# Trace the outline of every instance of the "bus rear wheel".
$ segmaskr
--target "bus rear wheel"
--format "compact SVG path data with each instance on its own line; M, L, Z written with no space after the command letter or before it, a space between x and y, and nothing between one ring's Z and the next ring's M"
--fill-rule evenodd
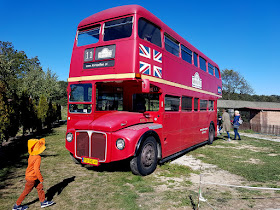
M209 129L209 135L208 144L212 144L214 140L215 136L215 129L213 124L210 124Z
M142 145L137 155L135 157L134 156L130 162L130 167L133 174L144 176L148 175L154 172L157 166L157 156L158 154L157 149L157 145L156 141L154 137L151 136L147 138Z

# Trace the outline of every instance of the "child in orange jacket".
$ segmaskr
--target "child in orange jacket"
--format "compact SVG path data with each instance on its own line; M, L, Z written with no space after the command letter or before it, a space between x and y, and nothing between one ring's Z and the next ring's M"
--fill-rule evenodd
M21 204L25 197L31 192L34 187L37 189L40 202L41 202L41 208L43 208L54 204L54 202L45 200L45 193L43 189L43 181L44 181L40 171L41 158L40 154L46 149L45 144L45 139L43 138L39 140L37 139L32 139L28 140L28 151L30 155L28 159L28 166L26 170L25 176L26 182L24 191L22 193L13 207L13 210L24 210L28 208L28 206L22 206Z

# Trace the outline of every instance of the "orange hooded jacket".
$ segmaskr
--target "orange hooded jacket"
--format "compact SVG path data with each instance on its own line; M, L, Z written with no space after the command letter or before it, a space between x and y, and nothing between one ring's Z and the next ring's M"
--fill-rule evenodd
M41 154L45 149L45 139L39 139L41 140L34 139L30 139L28 142L28 151L30 155L29 154L28 162L28 166L26 170L25 176L26 180L30 180L34 181L38 179L41 182L43 182L43 178L40 171L41 160L41 156L38 154Z

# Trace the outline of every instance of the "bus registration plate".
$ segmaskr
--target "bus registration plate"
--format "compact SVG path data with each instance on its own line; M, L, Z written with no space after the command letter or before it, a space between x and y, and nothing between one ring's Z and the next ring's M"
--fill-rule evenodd
M99 162L98 159L94 159L86 157L82 157L82 161L80 161L84 164L88 164L96 166L99 166Z

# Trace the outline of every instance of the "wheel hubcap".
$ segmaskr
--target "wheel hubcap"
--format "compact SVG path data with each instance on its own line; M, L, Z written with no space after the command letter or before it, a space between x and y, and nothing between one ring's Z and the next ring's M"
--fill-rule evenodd
M152 165L154 161L155 156L155 152L152 146L152 145L149 144L145 146L142 151L141 160L142 164L146 167L148 167Z

